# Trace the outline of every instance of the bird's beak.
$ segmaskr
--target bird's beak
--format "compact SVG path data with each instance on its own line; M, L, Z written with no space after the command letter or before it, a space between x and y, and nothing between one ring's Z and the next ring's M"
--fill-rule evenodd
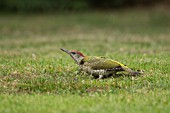
M60 49L70 55L76 63L77 63L76 59L75 59L71 53L71 52L68 51L68 50L61 48Z
M60 49L70 55L70 52L68 50L61 48Z

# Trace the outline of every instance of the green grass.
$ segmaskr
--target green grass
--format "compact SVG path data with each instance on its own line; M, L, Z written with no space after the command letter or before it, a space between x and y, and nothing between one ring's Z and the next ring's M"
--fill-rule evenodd
M127 112L139 113L141 112L168 113L170 108L170 67L170 51L170 12L162 9L153 9L148 11L144 10L134 11L130 10L126 11L104 12L79 13L63 14L55 14L23 15L19 14L15 15L10 14L6 15L0 15L0 112L4 113L33 112L39 113L56 112L102 112L118 112L122 113ZM76 74L78 67L70 57L58 48L63 47L71 50L75 49L80 51L87 55L104 56L111 58L125 64L134 69L146 70L143 76L135 77L126 77L110 78L102 80L93 79L93 78L86 74Z
M30 112L28 113L36 112L45 113L50 112L48 113L55 112L66 112L71 113L78 112L82 113L93 112L98 112L102 113L111 112L131 112L136 113L136 112L140 113L147 112L164 113L169 111L169 100L167 100L168 96L165 92L164 92L160 94L155 94L155 92L149 92L151 93L143 94L131 94L125 93L117 95L112 94L108 96L100 96L96 95L91 97L87 96L82 96L84 97L72 95L67 95L63 96L59 95L37 95L39 94L33 95L11 95L1 96L0 99L2 100L0 103L2 104L0 107L2 112L5 113L7 112L12 113L10 112L14 113L23 112L21 113Z

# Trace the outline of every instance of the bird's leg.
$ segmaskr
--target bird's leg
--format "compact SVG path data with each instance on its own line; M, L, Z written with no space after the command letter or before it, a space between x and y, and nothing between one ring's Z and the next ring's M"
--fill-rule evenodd
M76 73L78 75L80 75L82 71L81 67L80 69L79 67Z
M77 74L80 74L82 70L82 69L79 68Z
M99 75L99 79L103 79L104 77L104 75Z

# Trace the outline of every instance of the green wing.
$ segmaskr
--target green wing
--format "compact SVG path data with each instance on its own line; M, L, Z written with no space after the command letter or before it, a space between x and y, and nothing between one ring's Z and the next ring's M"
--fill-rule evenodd
M118 67L126 67L126 66L116 61L102 57L88 56L89 57L85 57L83 60L85 66L89 66L93 69L112 69Z

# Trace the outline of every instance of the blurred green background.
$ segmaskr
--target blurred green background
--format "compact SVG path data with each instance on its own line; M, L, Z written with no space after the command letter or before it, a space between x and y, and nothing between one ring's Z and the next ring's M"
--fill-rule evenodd
M0 9L1 11L12 12L40 12L55 11L72 10L77 11L82 10L99 9L103 10L110 9L124 8L128 7L141 6L152 6L156 4L164 3L168 3L169 0L0 0Z

